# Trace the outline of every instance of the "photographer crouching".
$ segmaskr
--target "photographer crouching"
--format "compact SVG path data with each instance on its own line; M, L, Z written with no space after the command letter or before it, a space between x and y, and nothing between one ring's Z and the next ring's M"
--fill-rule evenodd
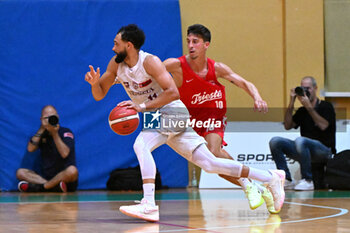
M54 106L48 105L42 109L41 118L41 124L38 130L29 140L27 147L28 152L33 152L40 148L41 164L41 171L37 173L32 170L25 168L21 168L17 170L16 175L19 180L18 189L23 192L43 192L47 191L56 192L60 192L75 191L78 183L78 171L76 166L75 151L75 145L74 136L71 130L67 128L60 127L59 122L59 117Z
M334 109L331 103L318 99L316 94L317 90L317 85L315 79L310 76L305 76L301 82L301 86L291 89L290 94L290 101L284 116L284 126L286 130L300 127L300 131L301 137L296 138L294 141L286 138L278 137L273 137L269 143L271 153L278 169L283 169L286 173L285 189L304 190L312 190L325 188L324 179L324 172L327 161L332 155L336 153L335 144L336 119ZM301 177L302 179L298 182L293 181L289 170L287 164L285 156L286 156L300 163ZM297 99L302 105L293 116L295 100Z

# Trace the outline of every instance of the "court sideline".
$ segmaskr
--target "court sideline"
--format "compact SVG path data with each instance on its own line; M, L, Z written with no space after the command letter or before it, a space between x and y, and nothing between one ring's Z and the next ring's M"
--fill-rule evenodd
M314 232L341 233L350 232L350 219L348 211L350 207L350 192L344 191L311 191L301 192L287 191L285 204L280 214L276 215L270 215L264 205L255 210L250 210L247 202L242 191L237 189L172 189L158 191L156 196L157 202L160 206L160 221L156 223L148 223L141 220L129 218L119 212L119 206L132 203L142 197L140 192L82 191L69 194L50 193L44 194L34 193L4 192L0 193L0 232L128 232L212 232L219 233L238 232L261 233Z

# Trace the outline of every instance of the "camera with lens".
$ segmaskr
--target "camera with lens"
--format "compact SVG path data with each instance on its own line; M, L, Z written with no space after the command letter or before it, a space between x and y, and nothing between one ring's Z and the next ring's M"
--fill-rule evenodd
M48 123L53 126L56 126L58 124L59 120L59 119L56 115L52 115L48 117Z
M299 96L304 96L304 92L309 99L310 97L310 93L308 89L308 88L300 86L299 86L295 88L295 93Z

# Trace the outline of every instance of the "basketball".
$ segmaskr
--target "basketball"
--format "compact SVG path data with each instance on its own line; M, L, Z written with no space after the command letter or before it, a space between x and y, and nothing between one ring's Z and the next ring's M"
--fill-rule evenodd
M122 106L115 106L117 107L113 108L109 115L109 119L108 117L110 127L114 132L120 135L128 135L132 133L138 128L139 122L139 116L137 111L133 109L129 108L125 106L121 107Z

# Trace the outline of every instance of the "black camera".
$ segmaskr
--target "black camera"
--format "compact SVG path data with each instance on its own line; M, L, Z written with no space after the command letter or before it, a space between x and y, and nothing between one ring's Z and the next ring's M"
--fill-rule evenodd
M55 126L58 124L59 120L59 119L56 115L52 115L48 117L48 121L50 125Z
M309 99L310 97L310 93L308 89L308 88L300 86L299 86L295 88L295 93L299 96L304 96L304 92Z

